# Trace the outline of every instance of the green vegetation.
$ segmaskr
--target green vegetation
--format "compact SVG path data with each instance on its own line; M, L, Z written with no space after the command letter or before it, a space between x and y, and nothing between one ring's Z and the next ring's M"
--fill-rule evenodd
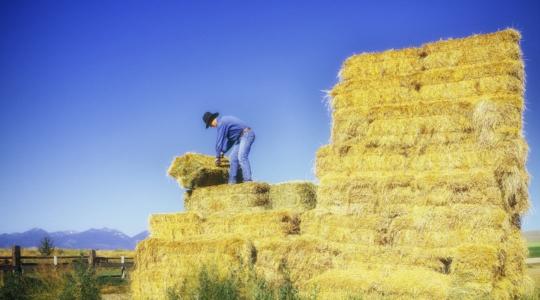
M63 286L59 298L61 300L70 300L74 299L81 300L100 300L101 297L96 274L94 268L90 268L83 263L82 259L81 259L74 262L72 272L63 273Z
M38 250L42 256L49 256L53 253L55 249L54 245L53 240L46 236L40 241L40 245L38 248Z
M79 259L67 268L54 268L50 266L43 265L31 271L26 272L22 275L15 273L6 272L2 282L0 280L0 300L31 300L48 300L57 299L76 300L80 299L95 300L101 299L101 294L123 293L127 293L129 289L129 281L120 278L120 269L88 268L83 260Z
M225 300L247 299L264 300L291 300L316 299L316 293L308 297L301 297L296 286L292 282L286 270L282 271L280 284L272 284L265 279L259 276L252 267L242 267L231 271L225 276L218 274L217 268L205 266L199 272L192 282L185 280L178 285L175 289L169 289L168 294L169 300L189 299L212 300L216 299Z
M528 244L529 253L529 257L540 257L540 242L533 242Z
M15 300L19 300L30 299L30 295L29 291L32 284L29 278L24 277L16 273L9 273L5 276L3 285L0 289L0 300L6 300L10 299Z

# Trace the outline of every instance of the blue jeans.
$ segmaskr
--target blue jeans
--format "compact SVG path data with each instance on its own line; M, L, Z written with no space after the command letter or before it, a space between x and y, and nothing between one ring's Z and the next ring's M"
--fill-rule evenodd
M248 157L252 145L255 139L255 134L253 130L248 131L243 133L238 143L237 143L232 147L230 155L229 183L229 184L233 184L237 183L237 179L238 169L240 166L242 177L244 182L248 181L252 181L251 174L251 169Z

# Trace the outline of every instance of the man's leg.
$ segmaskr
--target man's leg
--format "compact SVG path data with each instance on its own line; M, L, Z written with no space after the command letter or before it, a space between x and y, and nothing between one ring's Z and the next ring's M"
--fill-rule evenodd
M237 179L236 176L238 172L239 160L238 161L239 144L235 144L231 149L230 157L229 160L230 160L229 177L228 184L233 184L237 183Z
M243 134L240 140L238 151L238 157L240 166L242 171L242 175L244 182L248 181L252 181L250 163L248 157L252 144L255 139L255 135L253 130L249 130L249 131Z

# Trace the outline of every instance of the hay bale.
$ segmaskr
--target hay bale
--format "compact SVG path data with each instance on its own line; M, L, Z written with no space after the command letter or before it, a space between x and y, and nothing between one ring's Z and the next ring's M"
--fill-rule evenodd
M184 206L188 211L197 212L204 215L216 212L230 212L253 211L259 211L271 208L270 197L270 185L266 183L252 182L247 182L231 185L227 184L200 188L195 189L186 193L184 197Z
M201 215L191 212L185 213L157 214L151 215L149 219L149 229L151 238L156 239L160 239L172 241L177 241L197 236L203 234L204 231L202 226L204 219Z
M151 238L140 242L137 246L135 260L137 265L131 275L131 291L134 299L167 299L167 290L180 288L184 285L192 283L196 280L199 270L206 265L216 267L219 275L226 276L230 270L238 267L242 264L251 264L255 262L256 256L255 248L251 242L238 238L214 239L189 239L174 242Z
M270 283L280 283L284 278L285 271L287 272L291 279L297 286L301 286L313 277L334 267L334 262L340 254L339 246L333 245L323 240L310 236L289 236L285 238L267 238L255 240L254 243L257 250L257 261L255 265L256 270Z
M319 207L340 207L346 210L354 208L355 204L372 204L366 208L398 203L415 205L426 204L438 205L463 204L486 204L498 206L510 213L524 213L529 206L527 190L528 174L522 169L514 167L509 169L498 168L484 169L474 169L447 172L439 171L399 171L365 172L361 175L346 173L330 173L321 178L317 197Z
M520 34L513 30L506 30L487 35L479 35L481 42L475 42L475 37L442 41L426 44L421 47L387 51L376 53L364 53L352 56L346 60L339 74L342 81L364 78L377 79L383 79L394 76L408 76L433 69L472 65L484 62L496 62L511 59L521 59L521 51L519 45Z
M358 297L370 299L447 299L449 295L449 291L450 281L447 275L417 267L406 267L390 265L380 265L376 267L372 266L363 268L345 269L336 269L330 270L319 275L309 281L305 290L318 289L318 296L322 299L349 299L352 297Z
M399 153L382 156L376 154L335 156L317 156L316 172L322 174L329 172L342 172L352 174L361 174L372 171L411 171L424 172L436 169L445 169L448 171L456 170L456 171L473 169L486 168L494 169L503 161L509 159L514 159L510 155L514 156L516 161L523 165L525 153L516 152L516 146L509 144L507 148L507 153L503 152L504 148L494 154L493 151L485 150L474 150L462 149L449 153L440 152L436 153L426 153L414 155L409 155L409 153Z
M480 117L485 115L486 109L482 110L477 108L480 104L487 101L493 103L492 107L496 107L496 113L499 117L497 123L493 123L489 128L492 135L499 135L509 129L521 129L521 117L523 109L523 101L516 96L505 96L498 95L490 97L464 98L460 101L414 102L414 104L399 104L383 105L365 108L361 107L347 110L336 110L333 115L333 125L331 135L332 142L340 144L359 137L365 138L370 137L374 138L395 135L402 135L421 134L427 138L435 134L457 132L465 134L472 134L473 130L480 131Z
M195 153L186 153L181 156L175 157L169 168L167 173L177 181L182 188L190 190L195 188L223 184L228 182L228 160L224 158L223 163L219 168L215 164L215 158L211 156Z
M371 87L364 88L360 85L355 85L354 83L344 82L340 83L334 87L331 93L332 97L331 104L335 109L339 109L349 107L356 107L364 105L374 105L397 104L415 101L431 102L438 101L449 101L456 99L470 97L481 94L486 95L500 95L519 96L523 94L523 81L513 76L507 75L498 75L489 77L442 84L422 85L419 83L396 87L385 87L381 88Z
M293 209L298 211L302 211L312 209L316 206L316 192L317 186L311 182L303 181L297 182L288 182L272 185L270 191L270 201L273 209Z
M222 212L214 213L204 216L192 212L168 214L155 214L150 217L150 229L151 237L172 241L180 241L187 239L196 237L205 238L221 238L227 236L232 236L253 239L257 239L269 237L283 237L298 234L300 230L300 220L298 214L287 211L281 210L277 211L245 212L235 213Z
M414 87L418 85L422 86L431 85L453 83L468 80L478 79L488 77L506 75L514 77L520 80L524 80L524 67L522 62L518 59L507 59L500 61L496 61L480 62L475 64L452 67L447 67L437 68L411 74L407 76L392 75L385 77L383 81L379 78L352 78L346 80L348 88L358 87L362 86L368 88Z
M327 210L318 209L302 214L301 233L308 235L321 237L329 241L345 243L359 243L365 245L377 245L438 248L459 246L463 242L498 245L503 237L509 233L513 225L509 216L502 209L469 205L454 205L450 209L446 207L391 205L370 213L365 211L355 214L343 214Z

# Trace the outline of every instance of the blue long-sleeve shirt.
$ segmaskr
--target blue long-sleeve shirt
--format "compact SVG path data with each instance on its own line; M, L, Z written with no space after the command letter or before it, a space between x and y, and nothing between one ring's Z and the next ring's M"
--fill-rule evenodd
M221 153L227 152L232 146L238 142L242 133L245 128L249 127L244 122L237 118L232 116L222 116L217 118L217 128L216 151L216 157L220 157Z

